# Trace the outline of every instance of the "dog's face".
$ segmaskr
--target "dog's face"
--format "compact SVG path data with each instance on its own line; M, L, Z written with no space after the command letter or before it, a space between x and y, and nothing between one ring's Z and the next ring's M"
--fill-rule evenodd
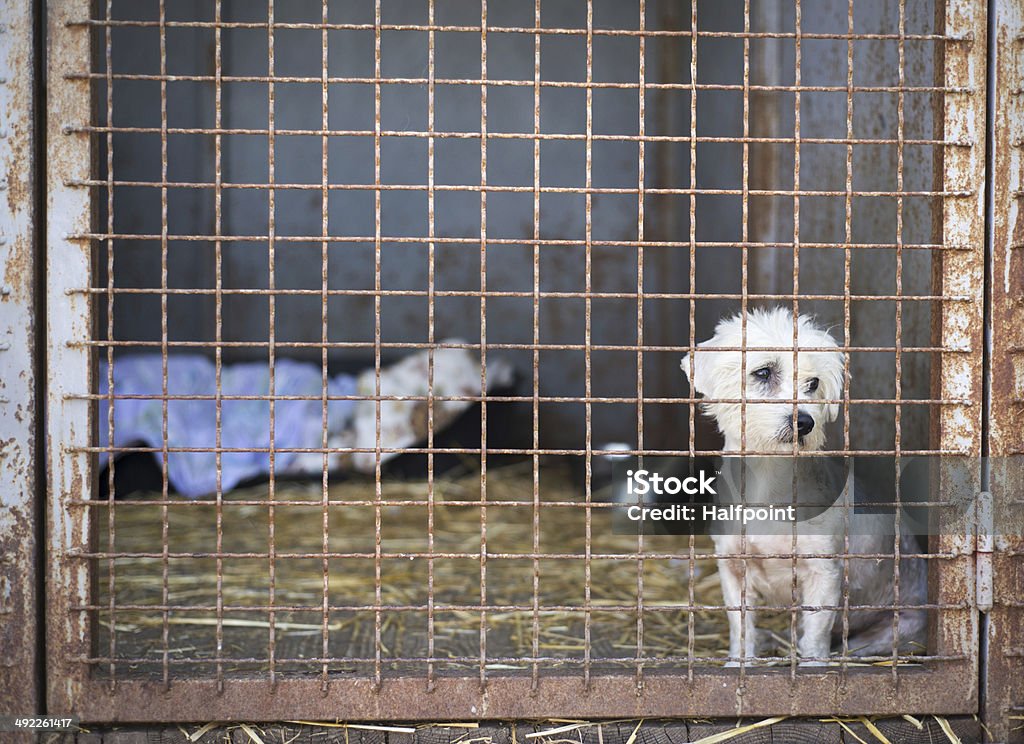
M690 379L692 388L707 399L702 405L703 411L714 419L725 438L727 448L760 451L792 451L795 439L798 449L821 450L825 442L824 424L836 420L839 404L822 402L842 399L846 357L839 351L811 351L837 347L836 341L807 316L798 316L796 375L794 371L793 315L787 309L778 308L770 310L755 310L747 313L745 345L740 316L720 320L712 338L699 344L696 353L684 357L681 367ZM744 395L748 403L744 406L739 402ZM794 399L796 403L796 419L794 423ZM746 348L745 359L740 347Z

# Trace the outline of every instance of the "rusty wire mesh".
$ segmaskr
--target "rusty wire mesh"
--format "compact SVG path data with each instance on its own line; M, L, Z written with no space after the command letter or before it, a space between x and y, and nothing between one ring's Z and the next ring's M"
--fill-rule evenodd
M164 1L129 7L109 0L91 17L70 17L65 32L91 34L94 60L71 61L64 80L91 87L93 120L62 123L63 134L101 154L88 178L66 178L66 186L90 192L99 214L92 230L69 236L98 250L94 281L71 291L92 298L97 333L68 343L105 360L106 392L75 392L74 400L107 401L107 446L75 446L81 456L145 454L161 463L158 494L120 496L112 458L103 499L84 494L65 503L93 520L94 542L76 552L96 582L91 597L69 607L94 619L94 646L78 658L115 694L133 679L214 680L220 693L240 674L281 684L315 675L323 691L343 677L424 681L428 692L445 676L472 675L481 687L522 675L536 693L546 675L631 675L640 690L654 673L692 681L725 659L719 641L729 607L715 593L713 546L705 538L611 537L608 514L616 505L595 497L594 467L611 454L664 459L722 453L677 365L726 309L742 313L745 356L748 310L770 303L836 320L837 347L866 372L843 385L839 439L818 454L890 456L974 454L975 386L947 385L953 356L974 360L978 349L949 340L944 323L977 313L981 295L943 277L958 260L973 270L974 245L943 230L943 206L977 198L977 182L943 176L946 154L970 152L976 141L946 124L943 111L979 94L971 81L907 62L967 53L969 33L945 28L942 9L901 0L862 23L857 0L840 9L845 27L805 30L800 0L778 13L791 27L772 27L747 4L722 26L694 0L683 18L651 0L632 3L630 24L597 0L579 2L573 15L551 0L495 8L482 0L471 22L434 0L389 13L388 3L257 8L216 0L209 9L171 7ZM910 668L972 665L971 649L951 641L943 623L971 623L972 603L949 577L965 570L961 552L935 537L924 550L934 587L925 605L934 632L927 650L840 661L843 678L881 665L894 686ZM319 363L322 373L322 441L318 447L275 447L275 403L309 398L275 395L275 365L291 355ZM173 448L167 438L169 405L183 399L215 402L217 439L213 447ZM118 400L162 401L163 446L114 446L114 413ZM270 447L230 448L221 441L222 407L239 400L267 401ZM374 401L376 446L340 447L328 442L328 401ZM175 451L216 454L217 492L191 501L172 492L167 461ZM212 396L179 396L169 393L168 359L187 350L213 356L218 387ZM435 394L435 352L463 348L480 356L479 392ZM114 395L115 371L124 354L149 350L163 357L159 394ZM409 399L423 404L427 436L415 447L382 445L382 406ZM426 395L382 395L381 374L391 360L422 349L429 359ZM449 400L478 406L479 443L437 444L434 404ZM220 484L222 457L243 451L268 454L268 483L230 494ZM230 396L220 390L224 364L263 359L270 375L267 395ZM439 145L464 140L478 150L479 176L470 183L439 182ZM607 90L633 96L634 128L621 133L595 132L595 96ZM329 364L355 357L373 366L374 389L341 397L328 394ZM401 184L388 177L388 142L424 143L425 174ZM322 456L323 479L301 487L276 477L274 461L282 453ZM530 184L511 183L488 167L488 148L523 142ZM337 141L372 142L372 177L363 179L335 168ZM768 658L797 676L796 629L800 605L795 594L776 627L785 651ZM524 91L529 128L488 117L488 98L505 89ZM601 143L629 147L629 184L602 185ZM406 287L388 286L387 252L421 250L422 269ZM365 88L365 126L338 126L332 93ZM582 118L563 131L545 122L550 97L582 92ZM373 455L373 478L354 482L329 475L329 455ZM738 132L700 118L697 104L721 94L742 112ZM480 230L440 229L450 194L469 195ZM425 95L423 126L388 115L388 91ZM700 234L714 199L730 199L739 235ZM332 49L362 34L373 49L356 74L331 60ZM312 86L305 110L319 115L316 125L277 126L295 104L274 103L302 86ZM169 88L189 85L206 92L193 118L176 126ZM171 177L181 145L203 149L213 176ZM335 200L369 194L366 231L335 219ZM226 150L239 138L245 159L264 148L265 178L231 179L226 171L244 171ZM488 359L509 358L521 375L514 390L488 391ZM412 195L423 214L411 232L388 234L390 216L414 202L388 202L392 194ZM581 287L548 280L545 259L559 250L577 263ZM384 462L391 454L419 457L423 472L415 487L389 476ZM521 235L488 229L507 207L501 195L524 195ZM389 67L389 40L423 46L423 70ZM541 159L551 142L581 146L583 173L559 174L559 156ZM741 66L735 79L705 68L700 46L718 44ZM858 81L857 60L893 53L892 79ZM425 333L392 332L391 306L425 311ZM550 43L564 44L585 63L563 74L541 62ZM350 261L369 259L368 286L340 286L331 272ZM859 106L892 106L892 131L857 127ZM278 67L315 36L319 75ZM519 441L488 424L502 406L518 408ZM261 199L264 218L240 228L237 193ZM721 145L738 158L723 177L698 169ZM845 131L823 132L817 108L834 95ZM605 451L607 410L630 432L628 445ZM149 175L117 156L121 147L141 159L146 138L158 145ZM524 262L527 285L508 289L503 248ZM471 255L478 286L455 288L457 253ZM480 53L452 63L443 48L455 36L468 37ZM773 78L759 60L767 52L792 61L791 78ZM225 269L244 249L264 273L230 277ZM320 286L295 286L287 274L304 255ZM581 208L582 234L557 223L558 204ZM265 69L246 71L228 41L265 57ZM462 457L462 481L435 471L435 457ZM610 282L598 250L631 256ZM626 335L603 332L608 308L634 325ZM244 100L266 102L254 125L232 112ZM819 209L839 216L834 231L808 229ZM389 584L399 561L410 566L405 596ZM720 259L732 285L701 286ZM179 51L202 59L208 70L177 70ZM461 90L454 126L438 99ZM306 157L280 155L289 140L312 142ZM837 156L839 182L822 176L825 151ZM454 318L475 330L469 340L451 340ZM858 227L875 211L888 238ZM966 445L949 432L953 418L968 421ZM738 679L761 678L758 666L741 659ZM573 327L553 340L548 313ZM550 389L571 368L577 389ZM311 335L290 332L299 307ZM735 398L744 417L763 400ZM388 543L392 524L404 527L405 542ZM455 577L467 583L463 593L439 585ZM601 202L629 205L609 219ZM154 251L142 270L131 252ZM874 162L893 182L869 177ZM602 234L610 219L625 238ZM338 581L359 575L362 592ZM893 617L902 609L897 572ZM213 207L197 222L198 199ZM206 275L181 269L201 261Z

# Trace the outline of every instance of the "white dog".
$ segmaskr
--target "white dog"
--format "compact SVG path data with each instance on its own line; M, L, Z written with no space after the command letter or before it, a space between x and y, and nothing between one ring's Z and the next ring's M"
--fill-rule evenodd
M796 558L796 604L801 606L798 651L803 664L825 664L834 638L841 640L844 581L848 578L848 608L866 607L848 612L848 652L859 655L890 655L894 644L894 611L880 608L894 605L894 559L877 556L894 555L894 522L892 514L857 513L851 475L835 505L810 519L798 521L795 544L790 524L776 534L715 534L717 555L775 556L717 559L724 599L728 611L731 665L756 657L758 642L753 605L794 606L793 554ZM824 425L836 419L844 389L845 357L832 337L806 316L797 317L798 368L794 387L794 321L789 309L750 310L744 340L740 316L720 320L713 337L681 362L694 390L706 398L701 409L716 421L728 452L786 453L824 449ZM791 500L793 459L767 456L742 459L746 474L743 498L747 504L788 504ZM898 605L922 605L926 598L926 564L922 558L901 558ZM923 648L926 611L911 609L898 612L898 650L902 653ZM900 535L900 553L919 553L913 535ZM845 568L843 557L813 557L844 555L847 531L850 557Z

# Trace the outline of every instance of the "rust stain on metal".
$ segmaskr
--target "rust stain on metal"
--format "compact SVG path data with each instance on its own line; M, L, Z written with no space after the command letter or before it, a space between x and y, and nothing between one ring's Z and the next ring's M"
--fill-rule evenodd
M941 304L937 326L942 346L954 350L941 354L938 381L942 396L952 395L973 401L971 406L943 407L938 424L939 447L971 457L982 455L982 387L984 332L985 198L985 62L986 12L976 4L954 0L944 6L944 31L947 36L972 40L948 44L943 48L946 87L954 83L966 92L946 96L943 102L943 140L971 142L970 147L951 147L943 149L943 191L971 194L943 199L943 244L971 246L970 250L944 252L937 272L943 291L955 291L971 298L966 302ZM979 618L975 602L975 534L972 512L943 525L942 534L931 539L941 551L960 555L930 579L930 601L970 603L964 610L938 613L930 631L936 652L968 656L966 697L977 702ZM943 478L939 486L943 498L975 500L981 491L980 472L967 485ZM970 493L958 493L957 488L966 488Z
M253 714L247 720L314 719L389 720L399 711L401 720L468 720L538 718L606 718L614 700L616 712L626 717L675 717L734 716L739 680L735 673L712 669L690 681L678 674L664 675L648 671L639 695L632 675L593 675L588 690L577 676L541 676L536 694L531 694L530 676L491 678L485 691L481 691L478 677L436 677L434 692L425 693L422 679L407 678L385 679L378 689L372 679L334 680L325 696L317 678L281 680L275 688L263 679L228 679L222 694L216 694L216 681L203 679L180 683L170 694L155 683L125 680L114 693L101 684L90 690L89 709L83 720L118 721L238 720L240 710ZM793 681L785 669L751 675L744 698L744 715L770 715L780 711L780 701L799 700L802 715L856 714L867 709L894 715L911 708L921 714L971 713L971 708L959 693L959 678L946 678L946 684L936 686L933 674L921 673L901 675L899 686L888 675L851 673L845 684L838 672L801 674Z
M74 711L81 700L89 670L73 658L90 647L89 617L69 608L90 597L88 566L76 565L71 553L89 546L90 514L72 514L67 501L92 497L89 458L73 451L74 444L92 442L92 405L67 397L70 393L92 391L91 355L68 344L75 339L89 338L92 333L91 302L67 290L93 280L90 242L73 240L72 235L91 228L91 200L89 194L66 184L66 179L87 178L91 171L91 142L88 136L70 133L66 128L91 121L89 84L65 78L71 66L91 60L89 32L82 28L68 28L69 21L88 18L89 0L67 0L46 7L48 25L46 127L48 147L46 210L48 244L46 253L47 335L47 521L47 585L49 598L46 627L47 643L47 706L52 711Z
M1024 450L1024 395L1024 369L1021 351L1024 346L1024 307L1019 300L1024 292L1024 216L1020 196L1024 187L1024 160L1018 143L1024 135L1021 96L1014 93L1024 85L1024 10L1019 3L1000 0L991 4L996 14L992 48L996 57L990 61L995 77L995 97L992 111L992 219L989 380L990 398L988 447L992 464L989 488L992 493L996 531L993 541L994 553L991 559L992 607L988 614L988 643L984 670L987 695L982 702L981 715L994 740L1008 740L1017 722L1009 717L1024 699L1024 658L1015 652L1024 634L1024 606L1020 601L1021 572L1024 559L1024 535L1020 496L1024 489L1020 460Z

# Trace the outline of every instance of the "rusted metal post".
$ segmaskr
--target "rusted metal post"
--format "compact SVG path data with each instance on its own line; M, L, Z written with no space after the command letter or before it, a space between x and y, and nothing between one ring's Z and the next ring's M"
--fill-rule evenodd
M36 167L33 161L36 134L33 121L35 100L34 39L33 33L34 3L17 0L0 0L0 714L24 715L39 712L36 618L41 604L36 592L37 560L40 547L36 539L39 510L37 501L36 396L36 247Z
M88 676L88 667L77 659L90 649L90 626L88 614L71 608L89 603L89 563L75 558L73 553L88 548L90 510L69 505L69 500L92 498L90 456L73 448L90 444L93 438L93 403L69 396L93 390L89 348L71 343L92 337L91 297L70 290L92 284L91 241L72 238L89 232L91 212L90 190L70 186L69 181L90 177L90 134L68 132L68 127L85 126L91 122L89 81L68 79L67 74L90 62L90 43L88 27L69 27L68 21L89 18L89 0L68 0L47 6L48 33L46 131L48 145L46 217L47 221L47 420L46 443L48 504L47 525L47 699L49 712L80 711L82 686Z
M990 66L990 128L990 253L989 418L989 455L992 463L989 487L992 497L995 528L988 555L979 553L979 559L988 562L991 606L987 613L985 657L982 661L982 683L985 692L980 712L995 741L1005 741L1020 721L1009 717L1024 714L1024 648L1024 604L1021 597L1020 577L1024 551L1021 516L1024 490L1019 462L1024 451L1024 436L1020 424L1022 393L1024 306L1020 303L1024 292L1024 213L1020 208L1024 189L1024 160L1021 141L1024 136L1024 6L1015 0L996 0Z
M970 400L971 406L943 406L939 413L939 452L975 459L982 455L985 241L984 201L985 155L986 6L969 0L948 0L945 11L945 53L944 140L966 142L968 146L944 148L943 245L963 249L942 252L941 291L966 297L966 302L944 302L935 309L941 314L940 396ZM952 556L943 562L936 581L932 583L933 600L952 607L936 614L932 635L936 654L961 654L970 662L957 681L965 700L978 701L977 669L979 628L975 592L975 551L974 509L969 509L962 515L945 520L940 534L931 541L941 554ZM980 471L963 483L940 482L942 500L964 499L974 504L981 490ZM953 493L956 488L969 488L969 493Z

